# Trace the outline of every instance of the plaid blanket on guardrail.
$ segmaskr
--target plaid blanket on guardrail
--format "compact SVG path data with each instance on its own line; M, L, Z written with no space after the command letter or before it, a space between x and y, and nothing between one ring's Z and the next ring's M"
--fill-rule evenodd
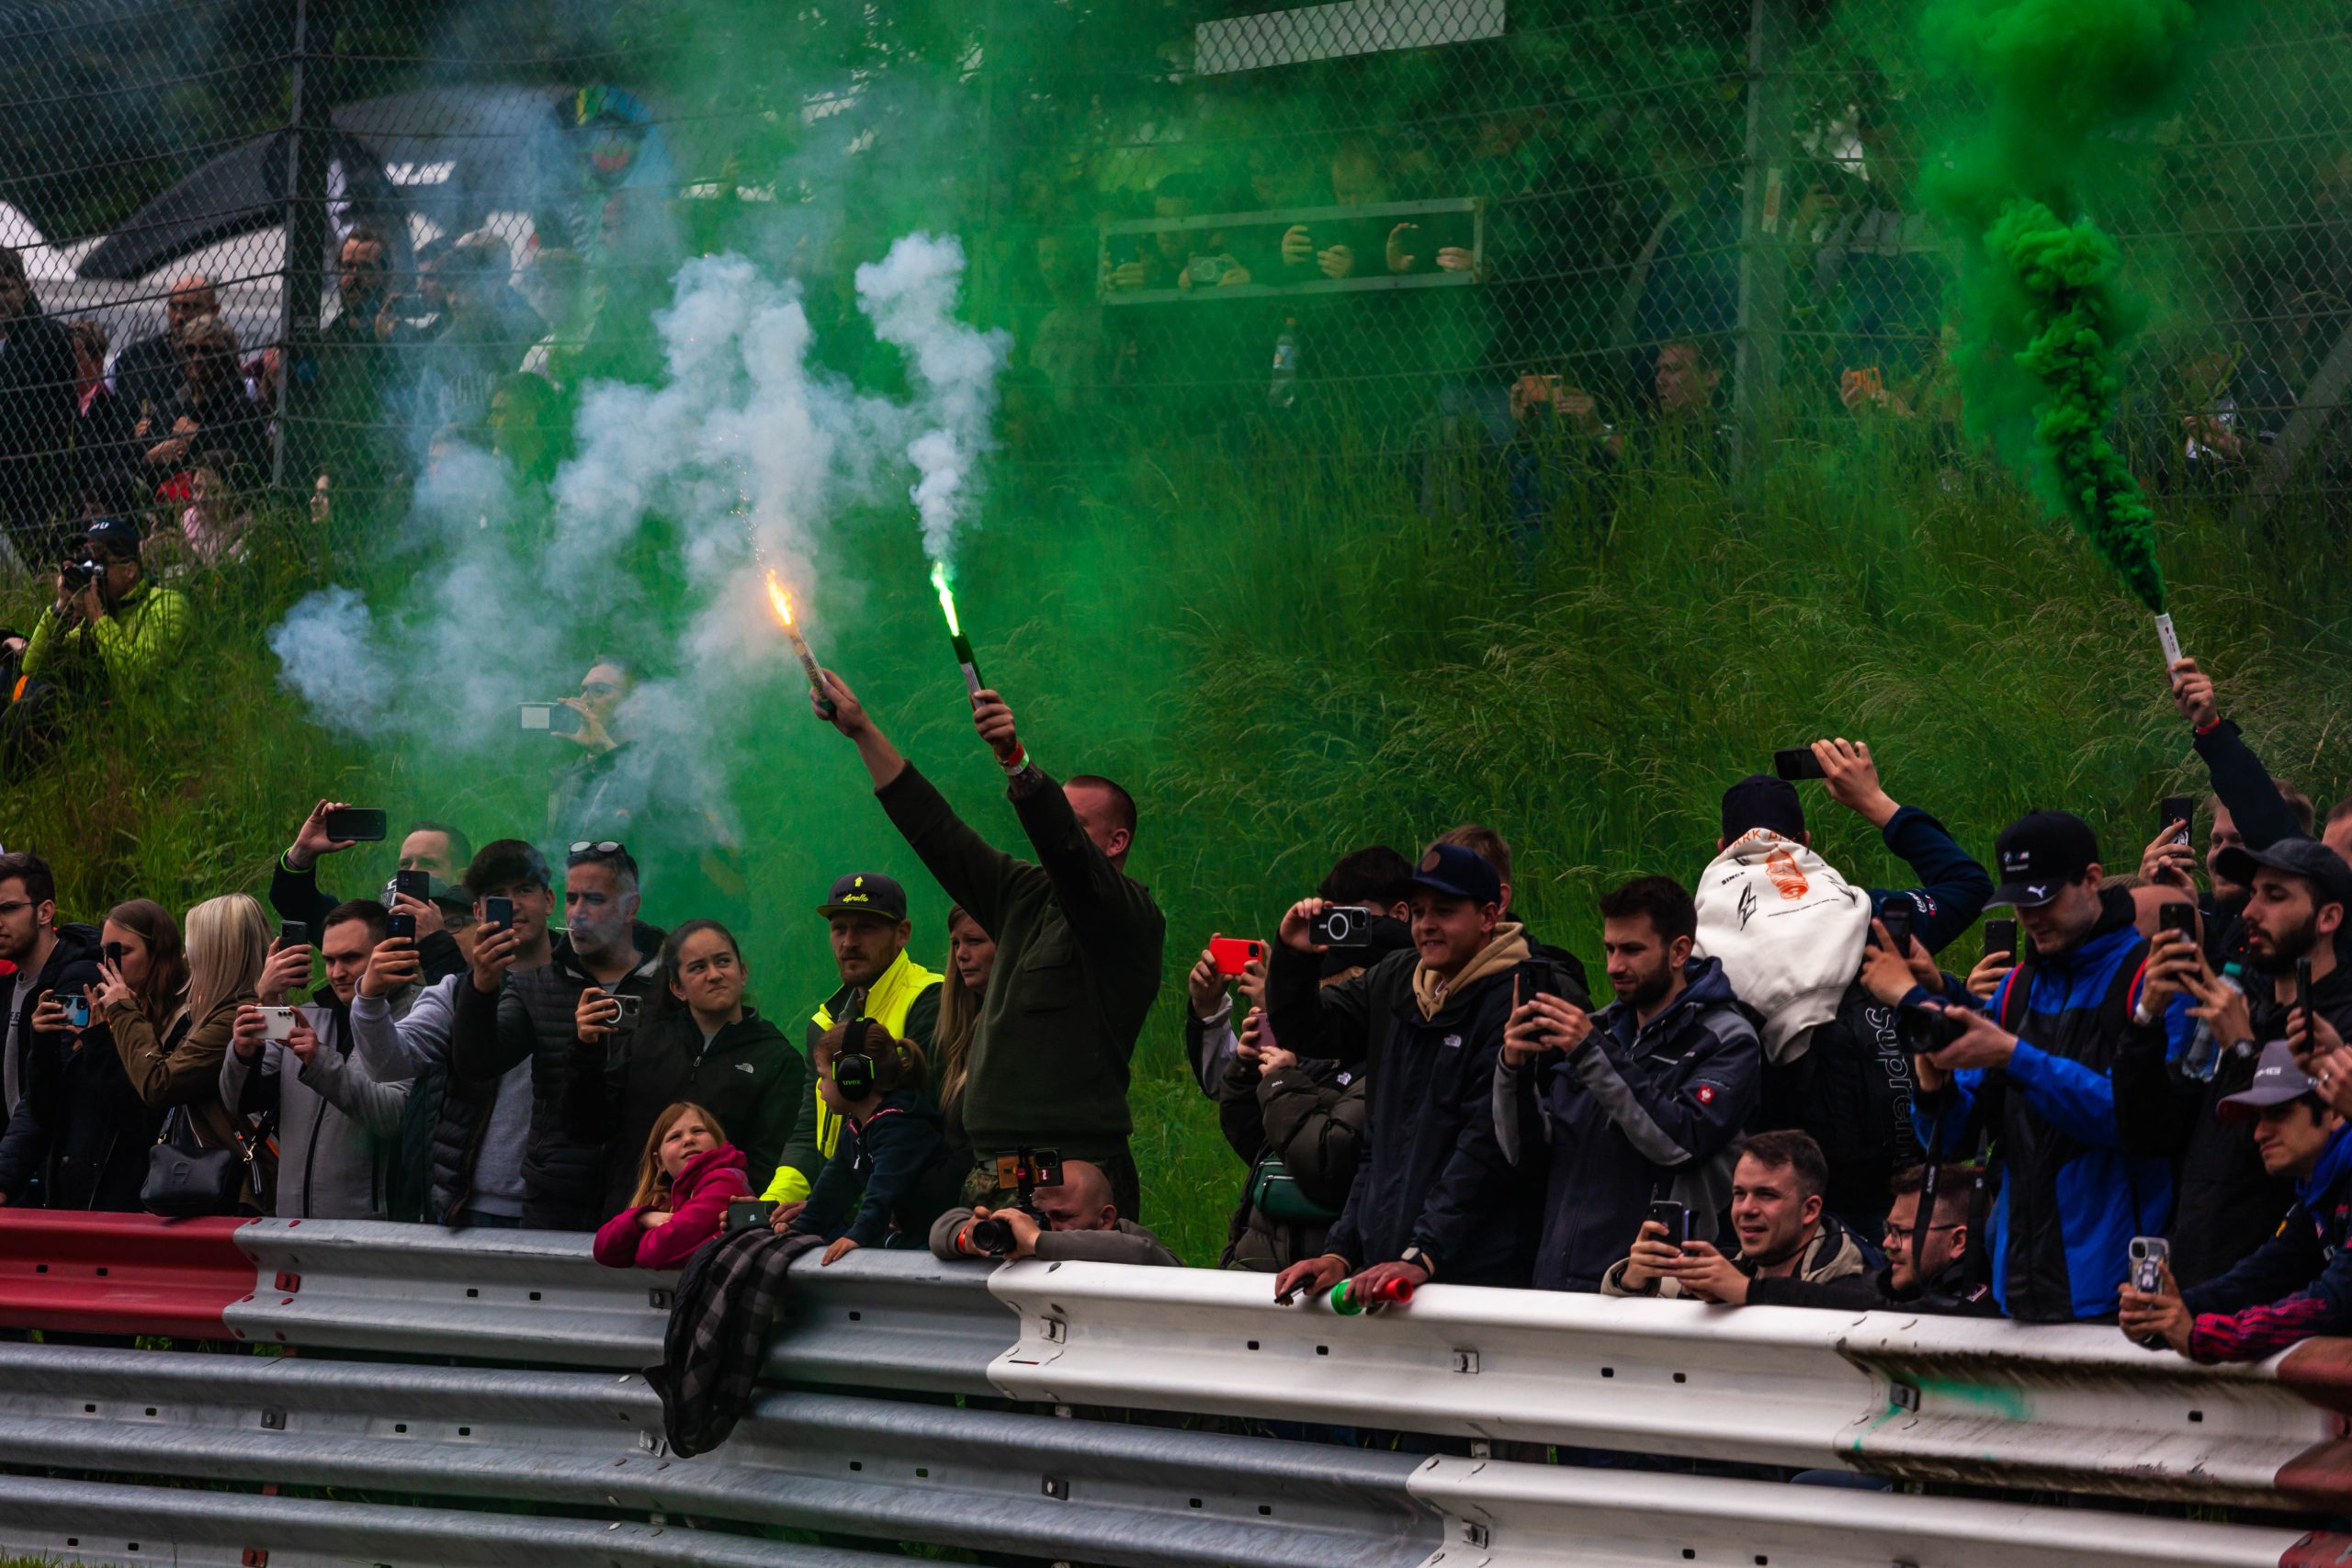
M662 1400L665 1437L673 1454L686 1458L712 1450L726 1438L750 1405L771 1332L790 1307L787 1267L797 1257L822 1244L820 1237L797 1234L779 1235L762 1226L720 1237L695 1257L681 1278L665 1336L664 1362L643 1372Z

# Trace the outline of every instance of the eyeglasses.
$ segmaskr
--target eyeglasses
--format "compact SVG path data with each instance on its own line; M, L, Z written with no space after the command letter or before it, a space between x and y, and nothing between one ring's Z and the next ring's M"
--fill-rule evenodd
M582 682L581 688L582 694L586 697L605 697L616 694L620 688L613 682Z
M1914 1235L1922 1232L1946 1231L1962 1228L1960 1223L1930 1224L1926 1226L1900 1227L1890 1221L1883 1226L1883 1235L1898 1242L1906 1242Z
M611 855L625 852L625 846L617 840L587 841L573 841L569 848L569 852L575 855L587 854Z

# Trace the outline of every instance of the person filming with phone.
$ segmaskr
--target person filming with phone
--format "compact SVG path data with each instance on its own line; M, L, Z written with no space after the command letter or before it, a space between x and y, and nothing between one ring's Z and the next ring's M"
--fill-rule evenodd
M602 1026L634 1033L644 1003L659 992L663 932L636 920L639 898L639 866L626 847L616 840L574 842L567 857L564 931L544 941L537 963L529 963L520 932L496 930L495 910L486 909L469 980L458 984L450 1056L454 1079L477 1086L495 1083L525 1063L530 1065L531 1114L523 1163L525 1226L535 1229L594 1231L605 1218L605 1163L603 1146L565 1134L562 1100L568 1067L578 1047L584 992L597 990Z
M1687 1211L1669 1203L1652 1203L1653 1217L1645 1221L1630 1255L1611 1268L1600 1283L1603 1294L1689 1297L1735 1306L1751 1302L1751 1287L1768 1280L1794 1279L1815 1284L1862 1276L1870 1258L1860 1241L1822 1207L1828 1167L1816 1143L1801 1132L1758 1133L1742 1141L1732 1176L1729 1216L1738 1246L1727 1252L1711 1242L1685 1239Z
M2243 986L2215 970L2188 929L2177 923L2157 932L2132 1033L2114 1067L2117 1120L2129 1148L2178 1163L2180 1190L2169 1258L2174 1276L2187 1289L2218 1278L2256 1250L2294 1197L2292 1182L2271 1168L2259 1146L2257 1122L2220 1114L2222 1106L2251 1085L2265 1043L2289 1040L2308 1055L2302 1021L2306 1002L2319 1027L2340 1037L2352 1024L2352 973L2337 961L2347 910L2352 910L2352 868L2315 839L2290 836L2258 852L2233 845L2215 857L2223 874L2247 890L2237 919L2245 970Z
M263 970L256 1001L240 1008L220 1071L221 1100L234 1113L274 1122L277 1147L274 1212L280 1218L375 1219L383 1217L385 1184L379 1154L398 1133L409 1091L407 1082L379 1084L355 1055L349 1010L378 947L389 935L390 917L380 904L361 898L338 905L326 916L320 952L327 978L308 1007L286 1006L288 992L310 980L312 949L289 940L300 928L282 931ZM404 1013L414 994L412 985L390 999L396 1016Z
M412 822L401 837L395 872L381 901L390 913L413 918L424 980L430 983L469 967L447 906L462 902L458 886L474 852L463 832L443 822L420 818ZM348 851L363 840L344 835L365 830L380 836L384 813L322 799L315 805L273 870L267 901L281 919L303 922L314 938L322 935L325 917L339 902L318 886L320 861Z
M1690 894L1671 877L1634 878L1599 901L1612 1005L1592 1014L1558 994L1529 994L1514 1007L1493 1082L1493 1118L1502 1154L1520 1171L1544 1174L1544 1211L1532 1280L1541 1289L1597 1292L1657 1201L1679 1206L1689 1226L1677 1240L1712 1242L1732 1190L1735 1139L1755 1107L1762 1061L1756 1031L1730 990L1720 962L1691 957L1696 912Z
M43 1037L31 1021L42 1000L51 995L77 998L97 979L102 940L98 928L83 923L58 923L54 877L49 863L38 855L21 852L0 854L0 960L11 967L0 980L0 1082L5 1082L5 1103L0 1103L0 1118L12 1117L22 1096L25 1057L34 1050L64 1048L71 1043L55 1036Z
M2267 1172L2292 1182L2295 1201L2268 1239L2221 1277L2183 1290L2161 1253L2148 1257L2146 1240L2141 1241L2143 1273L2127 1278L2117 1292L2119 1326L2127 1337L2152 1348L2167 1348L2199 1363L2261 1360L2302 1340L2352 1332L2352 1131L2298 1063L2288 1042L2266 1044L2248 1088L2220 1101L2219 1115L2253 1123L2253 1138Z

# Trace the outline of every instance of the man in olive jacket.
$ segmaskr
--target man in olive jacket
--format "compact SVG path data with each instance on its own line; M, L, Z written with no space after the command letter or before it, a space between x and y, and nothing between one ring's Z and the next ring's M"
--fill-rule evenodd
M999 851L958 818L944 797L890 743L843 682L826 672L831 712L812 694L812 709L855 743L887 813L945 892L997 940L997 958L969 1048L962 1120L979 1162L1026 1145L1095 1164L1109 1177L1118 1211L1133 1219L1139 1212L1138 1180L1128 1143L1132 1124L1126 1102L1131 1055L1160 984L1166 922L1147 889L1124 873L1137 822L1131 796L1109 779L1081 774L1060 785L1027 761L1010 709L992 689L973 695L975 727L1009 775L1008 794L1038 860L1030 863Z

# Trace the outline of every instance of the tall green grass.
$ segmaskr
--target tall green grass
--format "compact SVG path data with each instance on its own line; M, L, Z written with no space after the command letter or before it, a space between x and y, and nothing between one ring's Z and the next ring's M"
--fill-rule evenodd
M989 675L1012 700L1034 753L1050 772L1108 771L1136 789L1144 819L1132 866L1170 914L1166 987L1136 1060L1132 1102L1150 1220L1192 1260L1213 1259L1241 1170L1180 1060L1182 975L1212 931L1265 935L1339 852L1378 840L1408 851L1459 820L1486 820L1513 840L1521 914L1545 938L1598 959L1594 898L1613 881L1644 871L1690 877L1713 852L1720 789L1782 747L1825 734L1867 739L1895 797L1930 808L1981 856L2007 819L2038 804L2077 809L2096 825L2112 867L2134 865L2160 795L2202 790L2202 774L2168 699L2149 619L2075 539L1990 474L1836 434L1818 447L1792 446L1747 494L1687 473L1579 482L1530 552L1482 518L1425 515L1417 461L1368 451L1340 459L1160 452L1001 478L964 563L960 596ZM466 762L328 736L280 691L262 635L296 596L331 575L370 581L388 572L348 531L333 544L288 524L267 529L248 562L188 582L199 629L165 688L85 721L40 775L7 784L0 840L50 852L72 916L141 893L180 907L231 887L256 891L311 801L325 794L460 820L478 839L536 829L549 758L506 743ZM2225 707L2275 769L2324 803L2352 784L2338 739L2352 720L2352 651L2340 551L2312 525L2281 521L2272 540L2211 518L2168 525L2163 545L2185 640L2220 673ZM811 908L829 877L854 864L910 878L921 953L940 962L944 903L889 830L848 747L791 704L779 705L759 776L738 781L755 886L750 951L758 995L789 1021L831 987L830 960ZM912 756L996 842L1021 847L999 776L972 736L908 523L847 519L830 547L811 634ZM1807 803L1824 852L1861 879L1902 877L1871 832L1814 792ZM356 893L381 879L387 853L356 852L330 886ZM28 595L10 591L0 621L29 626Z

